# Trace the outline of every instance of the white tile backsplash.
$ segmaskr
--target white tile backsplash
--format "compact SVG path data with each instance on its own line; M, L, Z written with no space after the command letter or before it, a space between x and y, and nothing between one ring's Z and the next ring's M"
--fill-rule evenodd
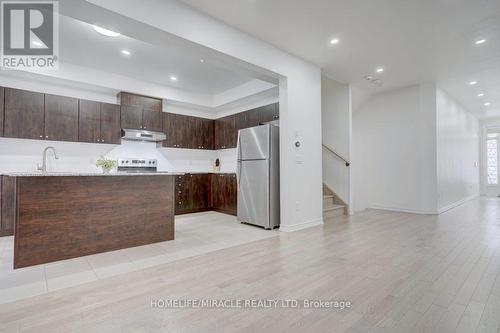
M96 161L101 155L115 159L122 157L154 158L158 160L158 167L159 171L183 172L212 172L214 163L217 156L221 161L221 172L236 172L236 149L231 149L216 151L185 149L177 149L157 147L157 143L143 142L123 141L121 145L112 145L85 143L46 141L5 138L0 138L0 173L11 172L28 172L36 170L37 163L41 163L43 149L48 146L54 146L60 158L55 161L51 151L48 156L48 170L56 172L101 172L95 165Z

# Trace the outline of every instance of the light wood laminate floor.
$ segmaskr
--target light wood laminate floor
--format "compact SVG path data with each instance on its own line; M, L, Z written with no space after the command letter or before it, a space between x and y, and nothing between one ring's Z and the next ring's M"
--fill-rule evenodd
M322 226L249 243L61 290L13 303L0 305L0 330L18 332L310 332L498 332L500 323L500 199L479 198L438 216L430 216L369 210L352 217L343 217ZM173 309L151 308L151 301L159 299L341 299L353 301L352 307L345 310L292 308L258 309Z

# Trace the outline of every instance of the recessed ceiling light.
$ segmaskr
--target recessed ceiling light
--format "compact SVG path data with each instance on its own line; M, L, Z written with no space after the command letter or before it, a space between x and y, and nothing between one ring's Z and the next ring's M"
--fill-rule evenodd
M93 25L94 30L100 34L109 37L116 37L120 36L120 33L107 29L101 27L96 25Z
M484 106L488 107L489 106L492 104L490 102L486 102L485 104L484 102Z
M203 63L204 63L205 60L204 59L200 59L200 62Z
M484 92L483 94L482 92L477 95L479 97L483 97L484 96Z
M179 79L175 76L170 76L170 80L172 81L176 81Z
M334 38L330 40L330 44L334 45L339 43L339 39L338 38Z
M475 81L471 81L470 80L469 85L475 85L479 82Z
M484 39L480 39L474 42L476 43L474 44L479 45L484 43L487 41Z
M122 50L121 52L123 55L127 55L127 56L131 55L131 52L128 50L124 50L126 49Z
M375 72L380 73L384 72L384 68L380 67L375 70L377 71Z

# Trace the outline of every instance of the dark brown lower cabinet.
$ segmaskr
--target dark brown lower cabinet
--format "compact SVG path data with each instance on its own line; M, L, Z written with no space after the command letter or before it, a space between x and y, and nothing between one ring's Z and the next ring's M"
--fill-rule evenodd
M218 174L212 174L212 187L213 205L213 209L217 211L232 215L236 215L237 211L237 184L236 175L232 173L222 173Z
M16 185L14 177L0 176L0 236L10 236L14 234L15 208L15 201Z
M236 215L237 194L236 179L236 174L210 174L187 174L176 176L175 181L175 196L176 200L175 207L175 215L190 213L199 212L210 210L214 210L232 215Z
M184 175L176 176L175 183L175 193L176 203L175 214L181 214L205 211L211 209L211 179L210 174L186 174Z

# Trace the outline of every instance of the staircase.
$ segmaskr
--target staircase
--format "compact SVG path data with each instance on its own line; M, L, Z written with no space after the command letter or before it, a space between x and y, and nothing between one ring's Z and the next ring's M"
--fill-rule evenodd
M347 207L345 203L331 190L327 186L323 185L323 219L325 220L330 219L334 219L347 214Z

